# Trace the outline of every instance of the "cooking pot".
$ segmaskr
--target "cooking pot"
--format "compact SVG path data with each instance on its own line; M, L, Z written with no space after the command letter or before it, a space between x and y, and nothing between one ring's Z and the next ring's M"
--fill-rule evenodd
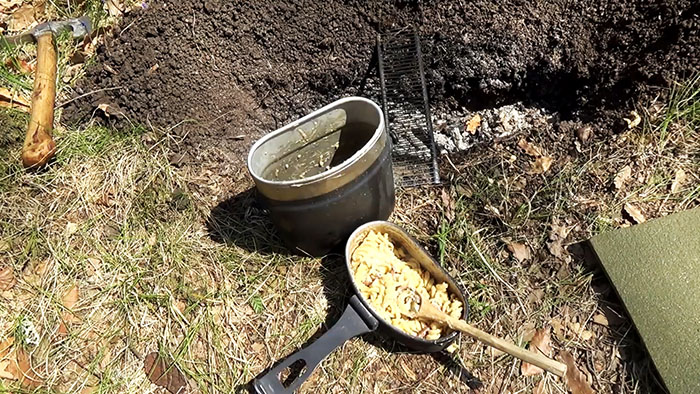
M266 374L253 382L253 390L259 394L292 393L306 381L323 359L346 341L356 336L378 330L385 336L398 342L414 350L422 352L437 352L443 350L455 340L458 333L452 330L435 340L429 340L410 335L395 327L381 317L359 291L352 272L351 261L353 253L371 230L382 233L386 233L394 244L401 247L433 277L436 283L443 282L448 284L448 292L455 295L463 305L462 320L468 319L468 304L466 295L447 272L418 244L416 240L395 224L384 221L374 221L363 225L353 232L346 244L345 253L346 269L350 278L350 282L355 294L351 297L348 305L338 322L312 344L290 356L272 369ZM293 364L304 363L303 372L285 387L280 377L282 373Z
M394 208L395 196L391 160L391 142L387 136L383 113L373 101L359 97L347 97L334 102L265 136L254 144L248 156L248 169L255 182L259 195L282 239L292 250L314 256L324 255L344 240L358 226L369 221L387 219Z

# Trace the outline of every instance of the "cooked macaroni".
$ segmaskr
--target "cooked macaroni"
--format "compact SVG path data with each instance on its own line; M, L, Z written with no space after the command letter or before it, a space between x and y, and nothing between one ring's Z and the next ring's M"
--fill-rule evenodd
M351 261L354 279L361 293L384 320L408 334L430 340L436 340L447 331L447 326L433 322L427 323L421 320L408 318L405 314L411 309L413 292L406 289L412 289L427 297L432 304L451 316L461 318L463 304L453 295L447 292L447 283L435 283L429 272L422 269L419 264L404 252L402 248L396 248L387 234L376 232L372 230L355 250L352 256Z

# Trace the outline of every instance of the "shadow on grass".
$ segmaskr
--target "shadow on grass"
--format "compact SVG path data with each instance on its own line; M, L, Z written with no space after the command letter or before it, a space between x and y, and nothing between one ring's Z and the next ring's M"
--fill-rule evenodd
M574 259L574 264L582 265L588 271L593 274L591 285L597 295L599 308L606 317L610 334L620 353L621 362L636 380L643 380L644 387L648 387L651 393L669 393L655 367L648 351L645 347L639 334L614 287L605 273L603 266L591 246L590 241L586 240L569 246L568 249ZM621 392L623 387L618 387Z
M237 246L249 252L266 255L273 254L290 254L290 252L276 233L275 229L266 212L258 201L255 188L250 188L220 203L212 209L206 223L207 230L211 239L217 242L232 246Z

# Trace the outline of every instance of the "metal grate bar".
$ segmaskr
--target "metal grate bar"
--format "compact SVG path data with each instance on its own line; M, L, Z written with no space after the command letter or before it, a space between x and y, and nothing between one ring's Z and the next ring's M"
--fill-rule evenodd
M419 38L414 29L402 29L385 32L378 40L378 61L384 111L388 129L392 137L392 157L395 181L400 186L407 187L440 183L435 143L433 137L432 125Z

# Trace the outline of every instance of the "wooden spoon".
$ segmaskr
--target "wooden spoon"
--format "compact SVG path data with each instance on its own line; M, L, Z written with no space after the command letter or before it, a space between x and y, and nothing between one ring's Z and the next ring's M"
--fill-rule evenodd
M417 312L414 304L414 310L407 313L408 317L415 318L442 323L454 330L460 331L490 346L500 350L515 357L552 373L562 378L566 375L567 365L549 358L542 354L527 350L503 339L494 336L478 329L459 319L449 316L436 307L423 295L414 290L415 295L414 300L420 299L420 305Z

